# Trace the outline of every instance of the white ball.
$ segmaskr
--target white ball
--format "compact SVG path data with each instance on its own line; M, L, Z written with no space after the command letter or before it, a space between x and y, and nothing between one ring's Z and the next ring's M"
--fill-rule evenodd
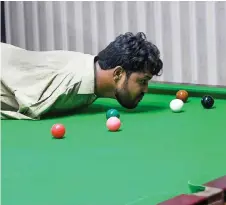
M178 99L175 99L171 101L170 104L170 109L174 112L180 112L181 111L184 104L182 100Z

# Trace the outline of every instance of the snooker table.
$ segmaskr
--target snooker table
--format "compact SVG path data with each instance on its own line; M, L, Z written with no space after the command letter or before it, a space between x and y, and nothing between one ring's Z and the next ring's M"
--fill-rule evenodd
M223 205L226 200L226 175L226 88L196 85L176 84L152 82L149 86L149 92L135 110L127 110L121 107L114 99L99 99L86 109L58 117L51 116L39 121L17 120L1 120L2 148L2 176L1 180L2 190L2 205L152 205L156 204L167 205L179 205L206 204ZM109 132L106 127L106 111L111 108L115 108L120 112L122 125L120 130L116 132ZM169 107L170 101L175 98L175 93L181 89L187 90L189 94L188 100L185 104L181 113L173 113ZM54 123L63 123L66 128L65 138L61 139L52 138L50 130ZM205 93L214 96L215 102L213 109L203 109L200 100ZM188 187L188 181L200 185L207 186L206 190L195 193L191 193Z

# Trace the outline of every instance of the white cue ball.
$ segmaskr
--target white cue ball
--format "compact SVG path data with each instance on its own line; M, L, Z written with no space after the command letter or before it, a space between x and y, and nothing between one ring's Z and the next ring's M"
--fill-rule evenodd
M180 112L181 111L184 104L182 100L178 99L175 99L171 101L170 104L170 109L174 112Z

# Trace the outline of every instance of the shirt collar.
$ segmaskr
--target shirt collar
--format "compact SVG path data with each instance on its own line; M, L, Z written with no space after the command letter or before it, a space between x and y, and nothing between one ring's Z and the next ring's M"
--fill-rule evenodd
M94 94L95 90L95 68L94 70L95 60L96 56L94 56L86 54L87 56L85 63L85 68L81 68L85 71L84 72L82 76L80 86L78 92L78 94Z

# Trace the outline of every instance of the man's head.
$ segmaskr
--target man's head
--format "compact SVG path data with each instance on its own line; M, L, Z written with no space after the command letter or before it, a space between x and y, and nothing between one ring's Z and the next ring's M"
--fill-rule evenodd
M122 106L126 108L131 109L136 107L143 96L148 90L148 82L154 75L159 76L163 66L158 48L150 42L146 40L146 36L142 33L137 33L135 36L131 33L127 33L119 36L114 41L110 43L107 47L98 54L98 63L101 69L108 70L113 69L113 73L112 77L115 85L114 84L115 89L114 91L115 97Z

